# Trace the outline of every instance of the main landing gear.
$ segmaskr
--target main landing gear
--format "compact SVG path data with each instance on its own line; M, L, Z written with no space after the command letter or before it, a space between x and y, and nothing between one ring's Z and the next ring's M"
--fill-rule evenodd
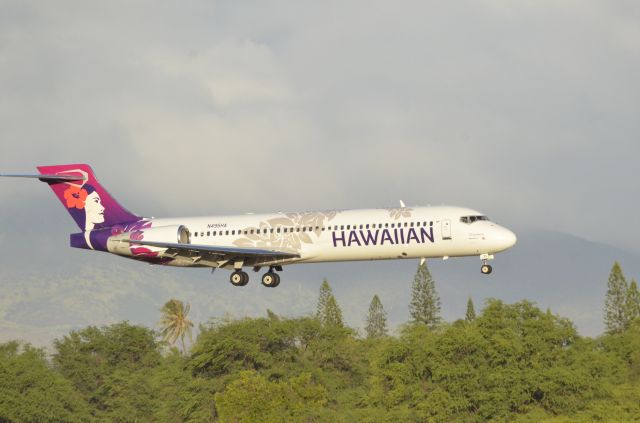
M244 286L248 284L249 280L249 276L246 272L239 270L237 270L230 274L230 283L235 286Z
M495 256L488 254L484 254L480 255L480 257L481 261L482 259L483 264L481 267L481 273L484 274L491 274L492 272L492 266L488 264L487 263L488 260L492 260Z
M280 276L271 269L266 273L262 276L262 285L266 287L273 288L277 287L280 283Z
M279 266L275 267L270 267L268 272L262 276L262 285L266 287L273 288L277 287L280 283L280 276L274 271L277 270L281 271L283 269ZM230 276L230 283L235 286L245 286L249 281L249 275L245 272L241 270L237 270L232 272Z

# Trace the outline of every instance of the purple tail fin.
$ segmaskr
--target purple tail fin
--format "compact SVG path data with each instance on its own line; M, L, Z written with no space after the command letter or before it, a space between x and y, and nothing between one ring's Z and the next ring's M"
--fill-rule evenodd
M118 224L134 222L142 219L121 206L98 182L90 166L85 164L70 164L68 165L42 166L37 167L39 174L81 176L82 180L66 181L47 181L55 194L69 212L81 230L88 231L102 227L108 227Z

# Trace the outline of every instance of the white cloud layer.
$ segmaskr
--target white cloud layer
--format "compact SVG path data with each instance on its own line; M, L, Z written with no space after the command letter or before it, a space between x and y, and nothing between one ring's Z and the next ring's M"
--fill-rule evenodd
M636 78L640 70L639 6L632 2L411 2L193 2L149 2L97 4L71 1L53 4L22 1L3 3L0 31L0 120L3 130L1 169L29 169L42 162L88 161L133 208L149 214L209 213L275 209L382 206L402 198L413 204L452 203L477 207L512 224L527 221L638 250L621 221L630 221L638 205L636 169L639 93ZM12 193L5 183L0 192Z

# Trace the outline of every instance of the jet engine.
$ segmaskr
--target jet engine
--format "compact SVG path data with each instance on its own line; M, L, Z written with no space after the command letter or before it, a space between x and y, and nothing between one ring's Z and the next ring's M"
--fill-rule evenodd
M110 236L107 241L107 248L109 252L126 256L143 256L156 257L162 252L167 249L165 248L148 246L128 241L149 241L176 244L190 244L190 232L185 226L181 225L170 226L152 227L135 229L115 235Z

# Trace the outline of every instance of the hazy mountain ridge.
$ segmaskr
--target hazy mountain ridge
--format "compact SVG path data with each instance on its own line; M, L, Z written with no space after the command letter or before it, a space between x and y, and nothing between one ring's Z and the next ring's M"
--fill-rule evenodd
M60 241L44 240L31 244L30 254L26 256L16 247L2 256L2 281L0 285L0 342L19 338L42 346L76 328L92 325L103 325L123 320L155 327L162 304L172 296L192 304L192 321L201 322L228 314L236 317L264 315L267 307L281 315L296 316L314 313L318 288L324 277L328 279L349 325L362 329L371 297L378 294L388 314L391 328L407 321L410 290L418 260L300 265L285 268L282 285L274 290L260 286L259 275L251 272L252 282L245 288L232 287L227 280L229 272L220 270L211 275L208 269L179 269L147 265L103 254L60 247ZM449 321L463 317L467 299L470 295L479 309L487 298L496 297L508 302L527 299L573 320L583 335L598 335L602 330L602 307L608 274L614 260L620 261L628 279L640 276L640 261L637 255L568 235L540 230L519 230L519 242L514 249L496 256L493 275L480 275L478 258L430 260L429 264L442 300L443 317Z

